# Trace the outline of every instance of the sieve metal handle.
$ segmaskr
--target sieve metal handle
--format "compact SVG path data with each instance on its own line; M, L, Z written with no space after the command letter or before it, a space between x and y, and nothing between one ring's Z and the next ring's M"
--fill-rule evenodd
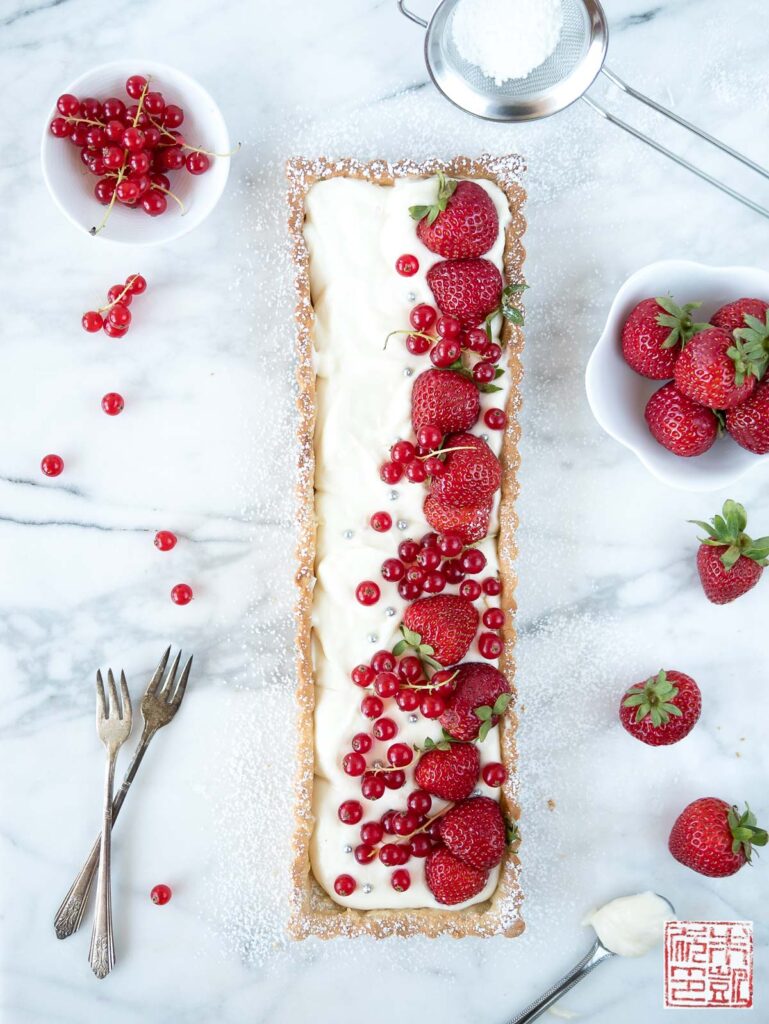
M406 6L405 0L398 0L398 7L401 13L413 22L423 28L427 28L429 22L412 11Z

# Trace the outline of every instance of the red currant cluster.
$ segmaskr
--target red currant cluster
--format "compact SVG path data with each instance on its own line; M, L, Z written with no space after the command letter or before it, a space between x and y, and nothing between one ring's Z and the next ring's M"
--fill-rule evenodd
M138 274L133 274L128 277L123 285L117 284L112 286L107 293L107 303L97 310L86 312L82 318L82 326L89 334L103 330L110 338L121 338L126 334L131 323L132 315L129 308L134 296L143 293L147 287L146 279Z
M209 170L213 154L189 144L178 130L184 120L184 109L177 104L167 103L162 92L149 90L149 77L134 75L128 78L125 87L129 99L135 102L128 104L118 97L110 97L102 101L91 97L80 100L72 94L62 94L57 101L58 115L51 121L50 130L53 137L66 139L79 148L82 162L98 179L93 190L97 200L108 208L101 224L90 230L94 235L104 227L115 202L128 207L141 209L151 217L166 213L169 197L183 209L183 205L171 189L168 173L184 169L196 176Z
M472 368L472 377L478 385L491 384L497 375L497 366L502 356L502 350L499 345L491 341L487 332L483 327L466 328L456 317L444 315L439 316L436 308L424 302L414 306L409 315L410 330L391 332L406 335L405 342L408 351L413 355L423 355L429 352L430 361L438 368L450 368L461 359L463 350L468 350L482 357Z
M452 670L438 669L428 678L427 673L428 668L418 656L410 655L397 659L390 651L382 650L375 653L369 664L361 664L352 669L351 678L354 684L363 689L373 689L374 693L363 697L360 708L364 717L375 720L373 734L376 739L386 741L394 738L398 731L397 726L391 719L381 717L384 710L383 700L394 699L397 706L404 714L419 710L426 719L437 719L444 712L447 700L454 691L456 672ZM403 765L390 764L399 769L410 763L410 759ZM347 771L352 776L363 772ZM388 782L388 788L400 788Z

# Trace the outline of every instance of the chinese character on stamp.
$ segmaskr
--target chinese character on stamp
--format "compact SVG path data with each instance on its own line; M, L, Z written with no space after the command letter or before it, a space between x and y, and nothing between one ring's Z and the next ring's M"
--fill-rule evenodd
M751 922L719 921L668 921L665 928L664 963L664 1007L669 1008L715 1007L728 1008L751 1008L753 998L753 935Z

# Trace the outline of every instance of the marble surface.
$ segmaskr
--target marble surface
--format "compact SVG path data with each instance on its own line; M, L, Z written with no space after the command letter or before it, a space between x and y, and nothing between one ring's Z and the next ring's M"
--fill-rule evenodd
M446 1024L505 1020L582 955L592 939L579 920L596 901L650 887L670 896L682 917L755 919L757 1013L766 1015L769 876L766 860L726 881L708 881L676 864L665 850L669 825L686 802L707 793L743 801L767 816L765 584L732 607L707 605L694 576L695 531L685 520L710 516L728 495L747 503L756 532L769 533L769 477L763 464L731 495L677 493L651 479L632 454L603 434L589 414L581 377L617 285L641 264L666 256L766 265L766 223L602 122L582 103L547 122L514 128L482 124L446 105L426 82L419 31L399 17L391 0L117 3L5 0L0 10L0 73L6 97L1 161L3 370L0 374L0 626L2 1020L18 1024L83 1022L383 1022L438 1010ZM282 163L289 154L413 156L522 151L529 161L528 312L520 507L519 657L521 786L526 933L518 940L286 943L282 935L291 808L292 288L285 250ZM37 144L47 106L65 84L90 65L130 53L167 61L196 75L221 104L233 137L244 141L220 207L204 226L165 249L129 251L83 237L54 209L41 180ZM762 0L740 0L727 9L717 0L608 0L613 69L766 163L769 137L759 129L769 90ZM63 943L53 937L51 917L97 827L102 755L93 727L93 673L100 664L125 668L135 695L170 640L195 654L195 670L181 715L151 750L114 836L116 971L97 983L87 965L88 930ZM704 688L704 717L685 743L658 751L633 742L615 722L619 694L662 664L690 672ZM562 1006L592 1024L662 1021L659 955L611 963L567 997ZM110 284L134 270L151 282L124 343L84 335L78 321ZM48 450L62 453L68 468L57 481L42 480L38 460ZM126 395L126 413L112 421L100 413L99 396L114 388ZM188 608L175 608L167 592L178 581L190 581L197 597ZM151 544L157 528L173 528L182 540L163 556ZM160 880L175 888L171 905L155 908L147 893ZM710 169L723 166L686 138L681 149ZM636 119L669 141L673 133L644 111ZM731 180L762 189L739 170Z

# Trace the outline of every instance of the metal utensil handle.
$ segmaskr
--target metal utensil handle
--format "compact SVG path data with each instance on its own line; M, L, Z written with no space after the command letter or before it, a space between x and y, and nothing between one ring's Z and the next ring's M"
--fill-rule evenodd
M99 864L101 832L96 838L86 859L55 915L54 924L56 936L60 939L67 938L78 930L82 922L92 885ZM150 741L156 730L145 727L141 739L134 753L119 790L112 803L112 828L116 821L128 791L137 772Z
M103 821L100 845L99 872L97 887L95 915L89 952L89 962L96 977L102 979L111 971L115 961L111 901L111 847L112 803L114 775L117 752L117 747L109 747L108 752L107 765L105 775L105 787Z
M427 28L429 22L416 14L407 7L404 0L397 0L400 12L410 20L423 28Z
M745 195L733 189L720 180L709 174L613 114L584 94L581 99L606 120L648 145L680 166L689 171L760 215L769 219L769 210L755 202Z
M615 955L596 942L587 954L561 979L519 1014L510 1020L508 1024L526 1024L537 1019L567 992L603 961Z

